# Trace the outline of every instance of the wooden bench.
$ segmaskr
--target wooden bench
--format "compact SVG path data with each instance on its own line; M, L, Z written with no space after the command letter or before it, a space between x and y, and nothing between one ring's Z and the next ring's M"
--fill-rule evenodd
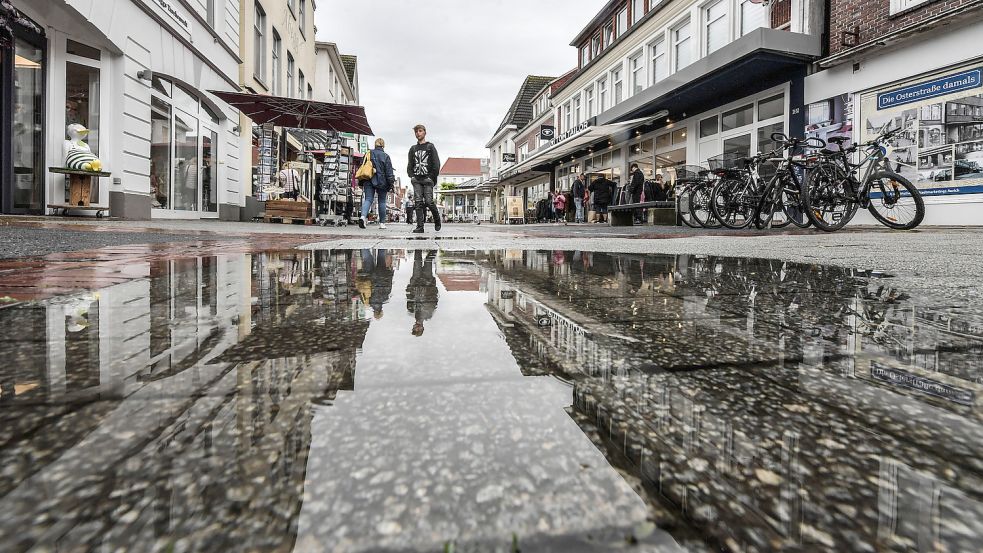
M655 225L677 225L676 205L675 201L649 201L608 206L610 226L632 226L634 222L634 209L648 209L647 223Z

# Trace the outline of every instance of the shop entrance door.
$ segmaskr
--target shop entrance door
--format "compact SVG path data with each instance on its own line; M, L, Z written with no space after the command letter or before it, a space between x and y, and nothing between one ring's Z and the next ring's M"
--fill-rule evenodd
M43 35L25 30L15 29L14 39L9 47L0 47L0 136L0 212L14 214L42 214L45 206L44 134L45 64Z

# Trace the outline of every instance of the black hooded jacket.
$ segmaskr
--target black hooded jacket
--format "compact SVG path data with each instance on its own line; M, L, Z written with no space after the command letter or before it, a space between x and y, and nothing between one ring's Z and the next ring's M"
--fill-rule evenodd
M437 151L433 144L429 142L425 142L422 144L417 144L412 146L409 151L408 158L407 173L411 179L420 179L429 178L436 186L440 168L440 163Z

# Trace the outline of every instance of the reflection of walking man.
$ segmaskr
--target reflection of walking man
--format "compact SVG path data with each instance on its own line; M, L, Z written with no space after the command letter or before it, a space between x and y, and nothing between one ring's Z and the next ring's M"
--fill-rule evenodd
M414 315L415 321L411 333L415 336L422 336L424 329L423 322L431 319L437 306L439 292L436 283L433 264L436 254L435 250L428 251L424 259L424 251L418 250L414 252L413 271L406 292L408 312Z
M362 259L362 270L368 275L371 286L371 293L368 303L372 307L374 319L379 319L383 318L383 305L388 301L391 294L394 271L392 265L392 258L384 247L376 251L374 257L371 249L362 249L361 253Z
M440 216L434 201L433 189L436 184L440 168L440 163L436 149L433 144L426 141L427 132L425 126L418 124L413 128L418 143L409 149L407 172L411 179L415 201L417 225L412 232L417 233L423 233L428 209L434 218L434 230L439 231L441 227Z

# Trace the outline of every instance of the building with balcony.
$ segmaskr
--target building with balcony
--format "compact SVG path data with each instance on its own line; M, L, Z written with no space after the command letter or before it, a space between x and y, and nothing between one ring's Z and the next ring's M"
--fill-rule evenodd
M239 89L240 39L240 2L231 0L166 1L160 0L13 0L0 3L0 114L0 211L7 213L53 213L52 204L65 204L69 199L65 175L49 172L48 167L63 167L68 124L81 124L89 130L88 145L111 176L94 179L90 203L108 210L111 216L131 219L219 217L236 220L243 197L237 112L207 91Z
M983 199L983 40L983 2L968 0L830 0L829 27L824 55L816 64L816 71L806 79L807 132L824 138L838 134L860 142L876 137L884 128L906 127L909 131L897 139L891 155L899 172L920 189L927 206L924 224L980 225L979 209ZM856 223L873 222L871 217L857 217Z
M660 172L672 183L677 165L705 163L706 158L723 153L746 154L771 147L770 134L803 128L804 81L809 65L822 54L823 2L816 0L779 0L766 5L748 0L690 1L611 0L573 39L578 65L576 71L550 93L556 136L508 171L508 182L548 179L552 190L569 190L576 173L602 174L619 183L631 162L637 162L648 178Z

